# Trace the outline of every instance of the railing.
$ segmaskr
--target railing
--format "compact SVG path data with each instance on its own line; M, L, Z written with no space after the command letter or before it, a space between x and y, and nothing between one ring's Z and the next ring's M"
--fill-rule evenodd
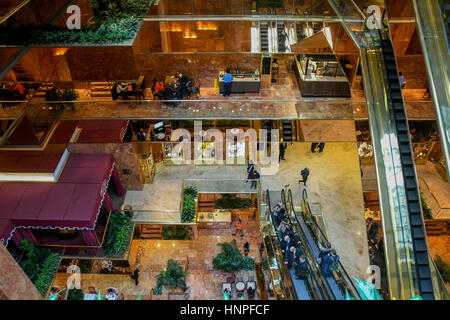
M318 224L311 213L307 196L306 190L303 190L302 197L302 206L303 208L302 213L305 223L313 236L319 248L326 248L329 243L330 243L327 237ZM345 295L345 290L354 298L359 300L360 297L355 285L339 260L339 265L338 269L333 272L333 277L338 285L340 289L342 294ZM292 208L294 208L293 203L293 198L291 190L288 190L288 198Z
M435 288L435 294L439 300L450 300L450 293L447 286L440 273L433 259L430 254L429 259L431 272L433 276L433 284Z

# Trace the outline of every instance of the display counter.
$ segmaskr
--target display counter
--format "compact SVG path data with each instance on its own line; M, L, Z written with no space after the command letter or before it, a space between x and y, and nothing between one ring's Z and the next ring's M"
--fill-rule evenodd
M197 220L199 228L212 228L216 229L221 228L231 228L232 214L230 210L216 210L213 212L199 212L198 215L198 220Z
M350 84L341 66L334 55L309 55L301 54L296 56L295 61L294 69L301 93L302 97L351 97Z
M232 72L233 79L231 87L231 93L259 93L261 83L261 79L259 74L249 73L233 74ZM224 84L223 77L225 73L223 71L219 73L219 87L221 95L224 91Z

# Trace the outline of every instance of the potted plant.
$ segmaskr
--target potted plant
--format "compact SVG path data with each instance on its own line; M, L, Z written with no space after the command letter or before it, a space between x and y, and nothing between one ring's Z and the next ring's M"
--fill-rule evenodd
M197 190L193 187L188 187L184 189L183 196L183 202L181 220L182 222L187 223L193 222L195 218L196 208L196 203L198 194Z
M254 259L250 257L243 257L240 251L237 247L235 239L231 243L217 243L222 248L222 252L217 255L213 260L214 270L219 270L231 273L234 280L236 278L235 275L236 272L242 270L254 270Z
M74 110L76 107L75 103L69 101L76 101L79 96L75 89L66 89L62 90L55 88L50 88L46 92L45 100L49 102L47 105L49 109L62 110L60 109L70 110Z
M74 288L69 290L67 300L83 300L84 295L82 290L80 289L76 289Z
M160 273L160 274L156 276L157 282L157 286L153 289L153 294L157 295L161 295L163 286L166 286L171 288L175 288L179 287L185 292L187 288L185 280L187 273L183 271L181 266L174 261L170 259L167 264L167 268Z

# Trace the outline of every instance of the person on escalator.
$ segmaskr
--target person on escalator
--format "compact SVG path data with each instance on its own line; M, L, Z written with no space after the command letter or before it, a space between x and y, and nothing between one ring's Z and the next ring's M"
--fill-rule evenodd
M320 251L318 257L318 261L319 265L322 265L323 259L323 258L325 255L329 255L332 250L331 245L331 243L327 243L325 247L320 247L319 249Z
M281 241L280 243L280 247L285 259L285 260L287 264L287 256L286 252L289 250L291 241L289 236L285 236Z
M285 235L287 231L290 227L288 219L283 219L285 220L282 220L277 229L281 235Z
M301 255L297 264L295 268L295 274L298 280L299 279L305 279L306 277L307 272L308 268L308 264L304 255Z
M337 270L339 267L339 257L336 252L335 250L332 250L329 256L331 260L331 263L329 264L327 277L331 277L333 272Z
M291 246L288 253L288 268L295 267L296 267L297 264L299 260L300 256L302 256L304 255L303 251L299 248L295 246Z

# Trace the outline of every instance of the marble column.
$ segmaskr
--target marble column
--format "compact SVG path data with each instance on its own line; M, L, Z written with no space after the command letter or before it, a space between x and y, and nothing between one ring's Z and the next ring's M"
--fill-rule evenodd
M43 299L42 297L34 285L20 267L4 246L0 243L0 270L3 270L0 274L0 300L39 300Z

